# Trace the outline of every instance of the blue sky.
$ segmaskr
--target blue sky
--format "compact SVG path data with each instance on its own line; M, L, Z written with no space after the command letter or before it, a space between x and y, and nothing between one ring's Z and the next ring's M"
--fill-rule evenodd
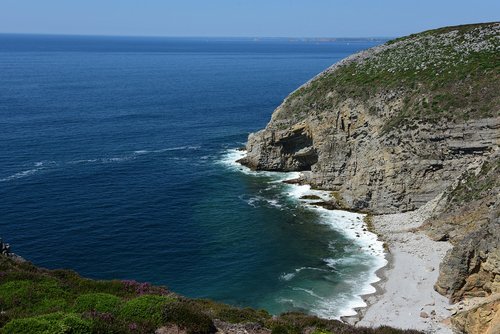
M94 0L0 0L0 33L41 33L64 34L170 36L299 37L348 37L399 36L441 26L500 20L500 0L290 0Z

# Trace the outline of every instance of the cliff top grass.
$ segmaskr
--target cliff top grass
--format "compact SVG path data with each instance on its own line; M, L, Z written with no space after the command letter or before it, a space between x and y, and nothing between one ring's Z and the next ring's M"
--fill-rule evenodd
M86 279L69 270L48 270L39 268L27 262L22 262L0 254L0 333L10 334L71 333L77 334L96 333L154 333L158 328L167 327L175 332L197 334L210 334L216 332L215 320L224 322L227 326L252 323L253 328L266 328L270 333L299 334L305 332L347 334L397 334L401 333L416 334L418 331L403 331L388 327L383 327L376 329L356 328L336 320L327 320L300 313L288 313L275 318L265 311L248 308L243 309L207 300L188 299L173 293L164 287L133 281L110 280L106 281Z
M365 101L382 94L394 96L405 95L404 104L398 115L389 121L385 130L389 130L401 122L410 120L433 121L444 119L453 121L498 116L500 101L498 89L500 85L500 22L441 28L392 40L384 44L351 56L336 64L294 92L284 103L285 112L279 116L287 117L288 111L302 119L311 113L334 109L341 101L349 98ZM368 106L374 114L379 111L375 106Z

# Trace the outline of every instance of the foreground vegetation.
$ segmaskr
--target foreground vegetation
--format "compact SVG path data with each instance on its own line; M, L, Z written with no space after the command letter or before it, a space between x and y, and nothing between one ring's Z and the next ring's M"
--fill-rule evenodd
M83 278L73 271L65 270L48 270L39 268L27 262L21 262L5 255L0 255L0 333L38 333L156 333L215 333L222 328L227 332L238 333L238 328L244 328L249 333L303 333L330 334L355 333L376 334L419 333L415 331L403 331L387 327L377 329L357 328L335 320L327 320L299 313L287 313L275 318L263 310L244 309L233 307L207 300L188 299L171 292L164 287L160 287L134 281L122 281L116 280L102 281Z

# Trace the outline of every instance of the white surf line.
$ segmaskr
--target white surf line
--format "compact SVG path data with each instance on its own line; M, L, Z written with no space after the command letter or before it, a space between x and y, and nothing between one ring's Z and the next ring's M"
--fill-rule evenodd
M28 177L48 168L56 165L58 164L54 161L41 161L33 163L33 168L18 172L15 173L9 176L3 177L5 178L0 178L0 182L5 182L23 178Z
M181 151L198 150L202 146L180 146L154 150L136 150L130 153L119 156L104 157L89 159L81 159L65 161L42 161L33 163L34 168L29 169L17 172L8 176L0 178L0 182L6 182L27 177L34 175L43 170L48 170L52 167L62 167L66 165L92 164L96 163L101 164L118 163L136 159L137 158L148 154L163 153L173 151Z
M378 240L378 236L368 230L364 219L366 214L355 213L342 210L331 210L314 205L314 202L325 200L331 200L331 193L327 191L311 189L310 185L304 185L288 184L292 190L289 195L304 203L308 208L317 211L322 218L320 222L328 225L333 229L339 232L348 239L353 241L363 252L371 257L371 269L363 282L358 283L362 285L360 291L347 301L338 315L326 314L320 310L318 310L321 316L328 318L339 318L347 316L353 316L357 314L356 309L367 306L362 296L376 292L376 288L372 285L382 279L375 274L379 269L387 265L383 241ZM302 196L313 195L321 199L312 200L302 199ZM300 173L293 175L291 179L300 177ZM338 300L329 301L338 305Z
M287 184L289 190L286 194L300 202L310 209L319 213L322 218L321 223L328 225L333 229L344 235L347 239L352 240L363 252L371 257L371 269L366 277L363 277L363 282L358 282L361 286L360 291L344 302L340 312L338 314L332 315L334 309L333 305L338 306L338 299L330 301L323 300L322 310L311 310L321 316L327 318L339 319L346 316L353 316L357 314L356 309L368 306L362 296L376 292L376 288L372 285L382 279L376 275L377 271L387 265L387 261L385 255L384 243L378 239L376 234L369 231L364 220L366 214L355 213L342 210L330 210L314 205L314 202L331 200L331 193L328 191L311 189L310 185ZM231 149L226 155L221 162L232 169L237 170L246 174L256 176L262 175L276 178L275 182L280 182L300 178L301 172L282 172L254 171L249 168L238 163L236 161L246 156L246 150ZM321 199L304 199L303 196L312 195L319 197ZM282 277L291 279L292 275Z

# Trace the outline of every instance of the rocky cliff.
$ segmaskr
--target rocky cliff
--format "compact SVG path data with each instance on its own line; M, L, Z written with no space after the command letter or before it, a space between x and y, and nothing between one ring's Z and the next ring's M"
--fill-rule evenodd
M338 207L380 214L415 210L440 194L444 194L435 214L422 228L434 239L450 241L455 247L448 253L441 267L436 290L454 302L475 297L488 297L491 303L475 303L459 312L454 319L457 331L481 333L491 329L492 319L499 319L497 295L500 291L499 150L500 134L500 26L498 22L437 29L397 39L349 57L331 67L292 93L276 110L266 128L249 136L247 147L248 155L240 162L256 170L303 171L300 181L315 187L332 191L332 200Z
M438 29L398 39L349 57L328 69L290 95L274 113L271 120L265 129L249 136L247 147L248 155L241 163L258 170L304 171L303 181L319 188L336 191L339 204L355 210L366 210L375 213L386 213L412 210L421 206L451 185L468 166L477 165L498 148L500 137L499 105L500 23L493 23Z
M434 240L449 240L456 246L453 252L448 253L441 267L441 273L435 288L441 293L448 296L454 303L466 297L482 297L494 293L500 293L500 229L500 156L498 152L485 161L479 169L466 171L457 181L456 185L448 189L444 194L441 211L422 227Z
M500 332L500 152L491 155L479 168L467 170L454 185L445 191L439 212L422 227L434 240L449 240L454 246L452 250L448 252L441 265L439 278L435 285L435 289L442 294L449 297L451 302L459 302L459 312L453 317L452 321L458 333L482 333L491 334Z

